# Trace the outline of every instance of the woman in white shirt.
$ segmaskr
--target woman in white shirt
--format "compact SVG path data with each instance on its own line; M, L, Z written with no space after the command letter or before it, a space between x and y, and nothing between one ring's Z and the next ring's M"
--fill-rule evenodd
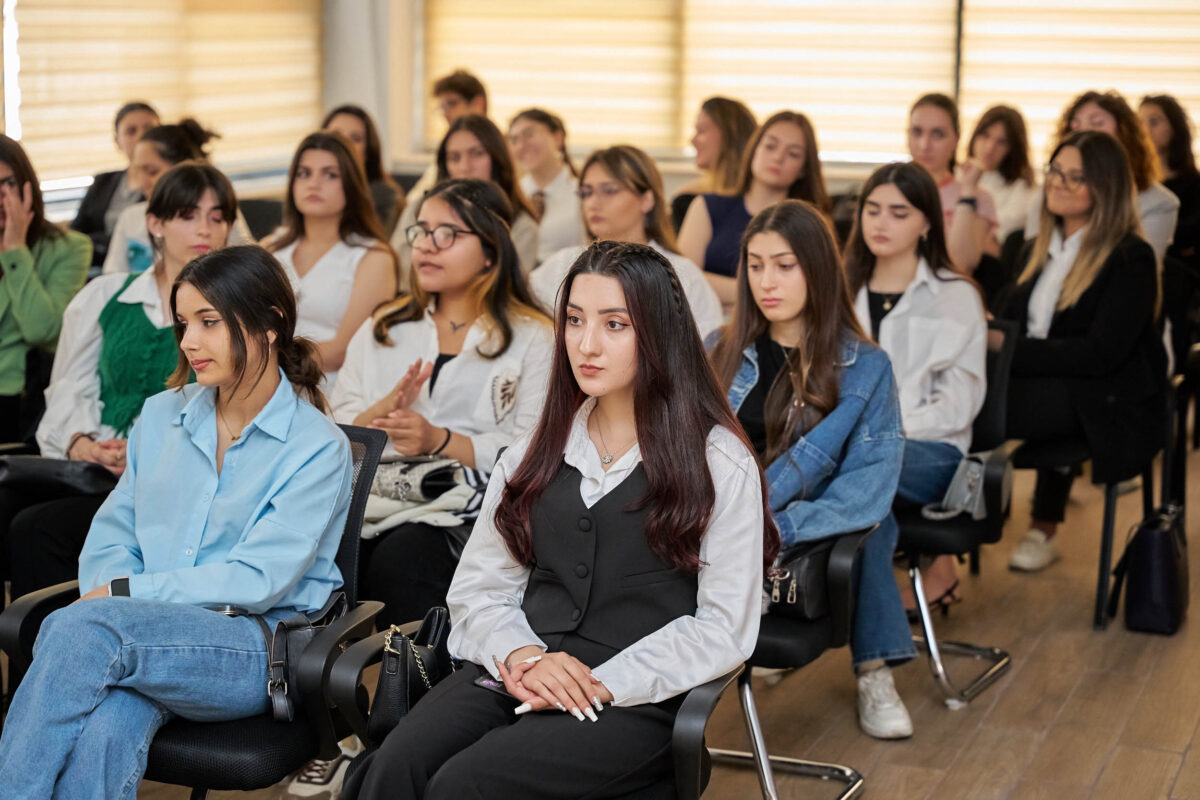
M220 137L215 132L205 129L195 119L185 118L177 124L161 125L147 130L134 146L130 170L136 188L146 197L150 196L159 178L172 167L185 161L207 162L209 155L205 147L212 139ZM143 272L155 264L154 249L147 226L147 200L128 205L121 213L114 227L103 266L103 274ZM229 233L229 244L240 244L252 241L248 228L239 211Z
M520 187L531 203L539 218L537 260L542 263L552 254L563 248L583 245L586 239L583 221L578 209L576 193L579 177L567 151L565 126L561 118L540 108L529 108L518 113L510 122L508 136L516 163L524 174L520 180Z
M1017 109L1002 104L987 109L980 118L969 140L968 149L969 156L984 168L978 184L991 195L995 205L997 224L994 234L997 244L1002 246L1006 238L1015 231L1023 230L1028 213L1036 195L1036 185L1030 161L1027 130L1023 116Z
M986 314L976 285L953 271L944 241L943 216L937 187L927 170L912 162L884 165L869 178L861 193L854 228L844 258L858 319L890 357L895 373L906 442L896 502L911 506L941 501L962 458L970 451L973 421L983 404L986 391ZM927 572L926 586L930 600L945 607L959 599L953 557L941 557ZM882 523L896 525L894 515Z
M508 449L499 463L448 597L452 624L448 648L464 667L434 687L353 774L342 794L348 800L468 797L486 786L489 797L627 797L671 777L671 730L684 693L742 663L756 647L763 571L779 549L779 535L766 508L763 474L709 367L673 271L660 254L642 245L597 241L573 265L559 302L548 399L536 430ZM473 682L491 678L498 691L483 691Z
M391 438L387 454L403 456L438 455L485 474L491 472L499 451L535 423L542 406L553 335L548 320L528 294L508 231L513 212L497 186L485 180L452 180L438 184L419 204L417 222L406 231L415 260L410 292L378 310L354 335L330 402L337 422L382 428ZM373 551L366 554L366 595L387 602L386 618L399 623L421 617L430 606L443 603L469 524L408 523L367 542Z
M620 241L648 245L663 255L674 268L684 291L700 334L703 338L723 323L721 303L698 266L677 251L667 216L661 177L652 159L643 151L628 145L618 145L591 153L583 167L579 190L579 216L586 221L592 239ZM583 247L570 247L556 253L533 272L529 279L532 292L545 308L556 308L559 288L570 267L583 251Z
M297 333L317 343L318 359L326 376L325 388L334 385L350 339L375 308L397 296L397 266L374 211L364 172L349 143L338 133L321 132L308 135L300 144L290 165L283 226L262 243L283 265L297 297L298 314Z

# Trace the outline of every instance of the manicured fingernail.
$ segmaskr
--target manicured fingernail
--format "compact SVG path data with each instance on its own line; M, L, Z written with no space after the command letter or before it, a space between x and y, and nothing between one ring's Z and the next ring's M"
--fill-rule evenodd
M584 714L593 722L598 722L598 718L595 711L590 707L584 707Z
M594 706L598 712L602 712L604 710L604 706L597 696L592 696L592 702Z
M556 706L560 711L565 712L567 711L566 707L560 702L556 702Z
M521 715L526 713L532 710L532 705L528 702L522 704L514 709L514 715Z
M570 712L577 720L581 722L585 720L584 714L577 708L572 707Z
M521 663L524 664L531 664L536 663L543 659L541 655L535 655L523 660Z

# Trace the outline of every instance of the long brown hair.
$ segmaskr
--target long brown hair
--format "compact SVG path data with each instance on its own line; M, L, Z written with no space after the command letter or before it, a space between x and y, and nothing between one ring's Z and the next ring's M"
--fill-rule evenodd
M842 346L844 338L868 340L856 317L849 288L840 261L835 238L828 219L809 203L790 199L759 213L749 222L742 240L737 277L737 297L731 321L723 330L711 356L719 381L726 391L731 387L742 362L743 352L769 331L769 323L752 296L748 274L748 242L760 232L774 232L783 237L797 257L808 295L801 313L804 340L788 354L786 369L781 370L767 393L764 409L767 439L764 467L786 453L799 437L809 431L836 407L839 394Z
M741 174L741 167L744 153L757 128L756 120L752 112L738 100L721 96L713 96L701 103L701 110L709 117L720 132L721 139L716 161L711 171L713 191L720 194L732 194L738 191Z
M569 154L567 144L567 132L564 122L559 116L540 108L533 107L522 110L513 117L509 124L510 132L513 124L519 120L524 119L543 126L549 130L551 134L562 136L559 152L562 159L572 176L578 178L580 174L576 169Z
M1004 129L1008 150L997 171L1006 183L1010 184L1020 179L1031 185L1034 185L1034 175L1030 160L1026 125L1023 117L1017 109L1004 105L996 105L987 109L980 118L971 135L967 149L968 156L973 156L973 150L976 139L995 124L1000 123Z
M1119 142L1106 132L1091 130L1072 133L1054 149L1050 162L1066 147L1077 148L1081 157L1086 188L1092 200L1092 212L1075 261L1063 282L1056 308L1061 310L1072 306L1091 285L1115 247L1127 236L1141 232L1130 165L1124 149ZM1049 211L1045 197L1043 196L1038 231L1030 257L1019 279L1019 284L1033 280L1045 263L1054 231L1062 225L1062 219Z
M640 196L649 190L653 195L655 205L644 215L643 229L648 241L658 243L666 250L678 254L675 236L670 220L668 206L665 202L662 177L653 160L643 151L631 145L615 145L594 152L588 156L579 174L581 179L592 165L598 165L605 169L614 180L630 191ZM594 237L589 228L588 235Z
M800 112L785 110L773 114L759 127L746 147L743 155L737 193L744 196L749 190L754 180L752 168L755 153L767 131L776 123L789 122L799 126L803 134L805 147L805 161L800 175L788 188L787 195L789 199L806 200L827 215L832 213L832 203L824 181L815 131L808 117Z
M177 295L180 285L192 285L223 319L228 331L238 388L247 378L247 368L254 366L253 386L260 382L269 364L268 353L274 348L280 368L299 394L322 412L328 412L328 407L320 386L323 374L317 360L315 344L305 338L294 336L297 317L295 296L282 266L272 255L258 245L241 245L216 250L191 260L172 285L170 300L172 317L177 319ZM188 382L192 367L180 348L177 367L166 383L169 388L181 389ZM261 361L255 365L248 364L247 338L255 342ZM175 331L177 345L182 343L184 326L176 324ZM269 333L275 334L274 344L270 342Z
M701 569L700 546L712 516L716 493L707 464L707 439L714 425L726 427L753 452L708 364L696 325L675 271L664 257L648 246L601 240L592 244L571 266L559 295L554 354L544 410L523 460L508 481L495 514L495 524L515 560L529 567L535 562L530 521L534 507L560 469L573 418L586 398L575 379L565 347L566 309L574 279L583 273L615 278L621 285L637 342L637 369L634 392L636 426L648 484L646 492L631 508L649 508L645 531L646 543L657 556L682 571L695 573ZM770 512L765 481L759 473L763 502L764 569L772 563L779 550L779 536Z
M1157 153L1140 119L1121 94L1113 90L1102 92L1092 90L1079 95L1065 108L1058 125L1055 141L1061 143L1072 135L1071 120L1080 108L1089 103L1094 103L1114 118L1117 125L1116 138L1124 149L1137 191L1144 191L1159 178L1160 170Z
M62 235L62 230L46 219L44 201L39 180L27 155L20 144L6 135L0 134L0 163L6 164L12 171L15 186L12 190L18 199L22 198L23 187L27 182L30 186L32 201L29 226L24 241L29 248L43 237L57 238Z
M418 218L422 206L432 198L439 198L453 210L468 231L478 237L485 257L492 264L476 277L468 289L475 302L476 314L485 318L499 339L495 350L485 351L481 343L476 352L483 358L495 358L505 353L513 340L512 317L523 317L549 323L530 292L519 267L517 253L510 235L513 212L499 187L493 182L475 179L452 179L437 184L419 202L416 210ZM432 297L420 287L416 271L409 273L407 293L378 308L373 315L373 332L377 342L391 346L389 328L395 324L423 319Z
M491 165L491 180L501 188L516 213L523 211L535 220L540 219L520 187L512 157L505 137L491 120L482 115L468 114L459 118L452 123L439 145L436 158L438 182L450 180L447 165L447 150L449 138L458 131L465 131L475 136L488 154Z

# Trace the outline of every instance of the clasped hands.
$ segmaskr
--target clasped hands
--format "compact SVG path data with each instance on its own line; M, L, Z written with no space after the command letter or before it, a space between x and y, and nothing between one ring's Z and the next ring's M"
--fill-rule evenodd
M565 652L544 652L540 646L532 645L514 650L504 662L496 658L495 663L507 691L523 704L514 711L518 714L556 708L581 720L599 721L595 713L604 710L604 703L611 703L613 699L611 692L593 676L589 667Z
M439 429L431 424L420 413L409 410L421 388L432 374L433 363L418 359L409 368L390 393L367 410L363 416L369 420L367 427L383 430L389 437L395 450L403 455L415 455L429 453L441 443L446 435L444 429Z

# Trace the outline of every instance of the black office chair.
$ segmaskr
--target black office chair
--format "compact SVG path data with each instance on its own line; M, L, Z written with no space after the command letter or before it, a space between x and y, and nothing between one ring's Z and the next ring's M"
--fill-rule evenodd
M316 636L303 652L299 666L300 686L304 713L291 723L276 723L269 712L256 717L217 723L200 723L176 718L159 730L150 747L146 780L192 787L191 800L204 800L209 790L254 790L272 786L314 758L332 758L338 751L338 742L350 734L350 728L325 699L324 686L334 661L348 643L363 639L372 632L376 615L382 610L382 603L358 600L360 532L370 487L387 438L383 431L340 425L350 441L354 467L350 508L336 559L352 609L345 616ZM26 668L32 660L32 646L44 618L79 597L78 582L68 582L21 597L0 615L0 645L11 661Z
M239 201L239 208L255 240L260 240L274 231L282 223L283 211L283 204L280 200L267 198L248 198Z
M1003 333L1003 346L997 351L989 351L987 362L987 396L973 426L972 447L977 452L992 451L984 464L983 491L987 515L978 521L965 512L949 519L939 520L926 519L919 508L902 508L895 511L899 529L897 550L904 552L908 559L908 571L919 611L922 633L914 636L914 642L928 653L930 669L950 708L962 708L1009 669L1011 662L1009 654L997 648L950 641L938 643L929 609L921 599L925 597L920 565L922 557L971 554L973 572L978 572L979 546L999 541L1009 511L1011 492L1011 467L1005 432L1009 381L1019 328L1012 321L992 320L988 329ZM988 667L964 688L957 689L949 679L942 657L943 653L986 660Z
M1186 413L1187 405L1192 404L1195 408L1192 437L1192 449L1200 449L1200 343L1194 343L1188 354L1185 370L1185 386L1184 393L1186 400L1183 404L1186 423Z

